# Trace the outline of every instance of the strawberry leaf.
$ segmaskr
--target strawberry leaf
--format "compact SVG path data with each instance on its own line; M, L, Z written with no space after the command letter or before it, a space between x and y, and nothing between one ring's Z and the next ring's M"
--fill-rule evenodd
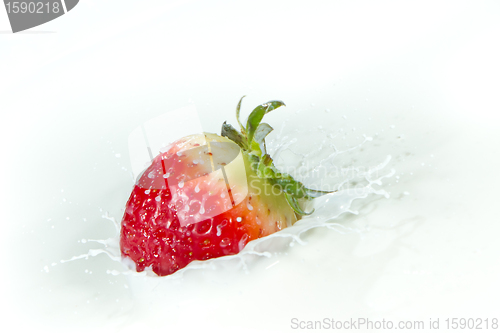
M307 212L303 211L298 202L296 198L292 196L285 192L285 197L287 201L290 206L297 214L302 215L310 215L314 212L314 208L311 212Z
M277 171L272 163L272 161L271 157L267 154L260 159L260 160L257 167L257 172L260 178L266 178L270 180L274 185L274 181L277 177L276 173Z
M247 96L245 95L243 96L242 96L236 108L236 116L238 124L240 125L241 131L244 135L245 132L245 129L240 120L240 111L243 98Z
M221 136L227 137L228 138L237 144L243 149L247 149L247 145L245 137L239 132L231 125L224 122L222 126L221 132Z
M250 145L253 139L254 134L262 120L265 114L286 104L281 101L271 101L260 105L253 110L247 119L246 132L248 142Z
M304 190L306 194L306 197L310 199L319 197L323 195L332 193L337 192L337 190L333 191L325 191L315 190L304 187Z
M258 143L261 150L262 154L266 154L267 152L266 151L265 138L273 129L269 124L265 123L261 123L257 128L254 135L256 143L257 142Z

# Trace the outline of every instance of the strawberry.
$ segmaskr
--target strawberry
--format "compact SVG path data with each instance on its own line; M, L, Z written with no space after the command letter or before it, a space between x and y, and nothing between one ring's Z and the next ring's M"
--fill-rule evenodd
M278 171L266 150L264 138L272 131L272 126L261 122L265 114L284 105L282 101L273 101L260 105L251 112L245 127L239 120L242 97L236 109L236 115L241 131L239 132L231 125L223 123L221 135L205 133L182 138L162 150L138 179L127 203L121 225L120 244L122 256L130 258L139 272L149 267L159 276L170 275L195 260L204 260L239 253L249 241L266 236L290 226L307 213L302 210L299 201L304 202L328 192L308 189L289 175Z

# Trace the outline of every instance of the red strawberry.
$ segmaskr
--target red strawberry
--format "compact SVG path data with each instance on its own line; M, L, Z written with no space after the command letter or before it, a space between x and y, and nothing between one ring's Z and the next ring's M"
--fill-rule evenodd
M127 203L122 223L120 244L122 255L131 259L136 265L136 271L142 271L149 266L159 276L171 274L195 260L203 260L238 253L250 241L273 233L291 225L306 213L300 208L298 200L309 200L327 192L307 189L289 175L279 172L274 166L270 157L265 150L264 138L273 128L262 121L263 115L285 104L279 101L273 101L257 106L250 115L245 128L239 121L240 100L236 110L241 133L225 122L222 127L222 136L207 133L185 137L172 144L155 158L152 163L143 173L136 184Z

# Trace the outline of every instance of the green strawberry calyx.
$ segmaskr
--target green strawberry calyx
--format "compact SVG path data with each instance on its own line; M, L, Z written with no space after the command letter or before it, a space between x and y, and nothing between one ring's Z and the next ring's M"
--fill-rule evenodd
M235 142L249 157L252 168L260 178L264 179L272 185L278 185L284 194L289 205L298 215L309 215L313 213L314 209L310 212L306 212L300 207L299 200L303 200L308 201L325 194L332 193L336 191L320 191L307 188L300 182L296 180L289 174L280 172L274 165L271 157L266 150L265 137L274 129L268 124L262 122L264 115L280 107L286 105L281 101L275 100L259 105L252 111L247 120L246 127L240 122L240 112L243 96L240 100L236 108L236 117L241 131L236 130L233 126L225 122L222 126L221 135Z

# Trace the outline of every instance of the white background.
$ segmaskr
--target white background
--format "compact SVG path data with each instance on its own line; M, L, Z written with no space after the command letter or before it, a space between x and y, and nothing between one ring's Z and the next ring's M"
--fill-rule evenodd
M500 318L498 188L499 183L500 75L500 3L495 1L171 1L106 1L84 0L65 16L25 32L12 35L5 11L0 8L0 138L2 189L0 196L1 218L1 321L11 331L26 327L42 331L137 330L146 327L161 327L167 331L291 331L291 319L307 320L367 318L397 321L441 318L441 329L447 317ZM321 227L305 235L306 245L287 248L280 254L258 260L249 272L227 277L224 271L205 273L192 271L181 281L166 280L155 292L131 283L126 277L106 274L107 269L122 269L105 256L50 266L96 246L79 242L83 238L103 239L115 235L111 223L101 217L106 211L119 220L131 188L127 143L129 133L144 121L193 102L198 108L204 130L216 133L224 120L234 123L233 110L239 98L245 94L244 114L259 103L274 99L284 100L288 108L268 120L277 128L284 117L290 119L289 127L314 132L319 124L333 132L341 128L350 133L346 140L355 143L361 133L376 138L369 151L359 152L359 159L372 164L391 154L396 175L382 187L392 194L390 199L372 198L360 204L360 215L346 215L335 221L358 231L347 235Z

